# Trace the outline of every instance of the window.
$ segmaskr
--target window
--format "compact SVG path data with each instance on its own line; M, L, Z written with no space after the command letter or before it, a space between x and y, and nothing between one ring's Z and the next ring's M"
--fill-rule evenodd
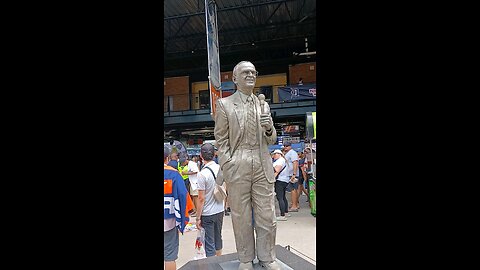
M168 105L169 111L173 111L173 96L168 96Z
M205 109L210 108L210 94L208 90L202 90L204 91L199 91L200 109Z
M259 93L264 94L266 99L266 102L271 103L272 103L273 99L273 94L272 87L271 85L269 86L261 86L260 89Z

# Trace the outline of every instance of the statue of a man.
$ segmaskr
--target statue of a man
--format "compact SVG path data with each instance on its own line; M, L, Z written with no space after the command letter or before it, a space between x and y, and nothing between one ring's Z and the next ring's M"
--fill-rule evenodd
M247 61L243 61L234 66L232 78L237 87L237 91L229 97L219 99L216 103L215 124L214 133L218 150L218 160L222 170L224 180L227 184L228 191L228 202L230 206L237 251L240 263L239 269L253 269L253 262L256 253L261 265L267 269L281 269L276 261L275 249L276 223L274 197L274 177L272 161L268 148L268 144L274 144L277 138L268 104L258 98L253 93L258 73L252 63ZM254 235L254 226L256 233L256 242Z

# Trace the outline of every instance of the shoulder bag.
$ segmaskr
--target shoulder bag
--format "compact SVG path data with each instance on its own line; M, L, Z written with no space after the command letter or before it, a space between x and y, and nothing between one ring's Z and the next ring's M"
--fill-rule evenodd
M212 174L215 180L214 187L214 196L215 200L219 202L223 202L226 198L227 196L225 188L223 185L218 185L216 182L216 177L212 169L207 166L203 167L206 168L212 173Z

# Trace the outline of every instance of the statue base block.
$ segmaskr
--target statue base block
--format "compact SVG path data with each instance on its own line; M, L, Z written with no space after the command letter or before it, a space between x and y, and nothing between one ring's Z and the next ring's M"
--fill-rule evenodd
M201 270L237 270L240 263L238 259L237 253L233 253L220 256L215 256L203 259L190 261L179 269L180 270L200 269ZM275 248L277 260L277 262L282 268L286 270L297 269L308 270L312 269L316 269L316 266L281 246L276 244ZM259 264L257 259L253 261L255 270L260 269L264 269Z

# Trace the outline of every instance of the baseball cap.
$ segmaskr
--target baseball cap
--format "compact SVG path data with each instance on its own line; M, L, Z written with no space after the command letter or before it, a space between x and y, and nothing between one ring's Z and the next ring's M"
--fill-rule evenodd
M201 146L201 153L203 158L209 160L213 159L213 158L215 154L215 149L213 145L209 143L206 143Z
M277 154L284 154L279 150L277 149L273 151L273 154L279 153Z
M283 147L286 147L291 146L291 143L289 142L284 142L283 145Z

